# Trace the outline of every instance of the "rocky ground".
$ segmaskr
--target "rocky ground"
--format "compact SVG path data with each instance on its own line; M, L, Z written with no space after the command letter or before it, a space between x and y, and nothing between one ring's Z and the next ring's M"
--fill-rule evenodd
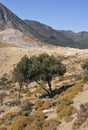
M21 58L22 57L25 55L28 55L29 57L33 55L38 55L42 53L47 53L51 55L55 55L54 56L62 58L63 62L69 67L67 68L69 71L73 71L74 74L74 70L75 70L79 72L80 69L81 71L80 64L81 62L82 64L83 60L87 59L88 54L88 50L87 49L83 50L76 49L65 47L66 48L62 47L46 47L36 48L32 48L26 49L28 48L23 49L25 48L9 47L5 47L7 48L1 48L0 51L0 75L2 75L2 74L10 72L13 68L14 66Z
M82 78L79 78L83 75L83 71L81 67L82 63L84 63L84 60L87 59L88 54L88 50L87 49L83 50L76 49L65 47L51 47L45 46L47 47L35 48L28 48L30 49L25 48L13 47L8 47L0 48L0 78L3 74L7 73L5 74L11 75L13 69L16 64L24 55L28 55L29 57L33 55L38 55L42 53L48 53L49 55L53 55L60 59L66 66L67 70L67 71L64 77L60 78L57 77L57 78L53 80L52 85L53 85L53 89L58 89L58 87L67 86L71 83L76 84L69 88L68 88L63 92L57 95L52 99L41 99L41 100L38 98L40 94L42 91L36 83L33 83L29 84L28 88L23 87L21 98L21 106L25 99L27 99L34 103L36 108L36 112L41 110L47 117L48 118L44 121L58 120L62 121L61 122L55 129L56 130L73 130L73 126L75 121L76 121L77 115L77 113L80 109L80 105L83 104L88 103L88 84L82 82ZM21 107L20 105L14 106L9 107L6 103L16 98L18 94L17 87L15 91L14 88L10 87L9 89L5 90L6 94L7 94L4 99L4 103L0 108L0 123L1 127L0 130L2 130L2 128L5 128L5 130L12 130L11 121L13 121L13 115L17 114L21 109ZM88 128L88 120L86 117L86 121L82 122L84 123L79 126L82 126L76 129L77 130L87 130ZM77 112L70 116L68 111L70 111L70 107L74 107L75 108ZM62 108L65 107L66 107L66 112L63 108L61 115L58 112L59 108L58 106L59 104ZM65 104L65 103L69 101L69 100L73 102L71 106L64 106L63 103ZM27 128L21 130L30 130L27 125ZM15 128L15 124L13 130L20 130ZM63 114L62 113L66 113L65 114L65 118ZM47 128L48 129L46 130L51 130L50 128ZM43 110L48 110L48 112L47 112ZM54 127L51 128L54 130L54 128ZM51 104L55 104L54 106ZM57 102L62 101L59 103ZM41 109L37 108L40 107ZM37 127L36 129L33 130L37 130ZM46 129L46 126L45 128L44 130ZM67 99L66 101L64 100ZM68 112L68 116L67 114Z

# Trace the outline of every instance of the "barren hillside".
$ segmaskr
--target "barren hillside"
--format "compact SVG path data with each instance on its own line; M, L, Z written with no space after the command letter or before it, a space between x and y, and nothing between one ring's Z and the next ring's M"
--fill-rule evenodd
M58 56L62 57L64 63L68 66L67 68L69 71L70 72L74 71L71 69L77 69L75 70L79 72L79 70L81 70L80 66L80 62L81 64L83 60L87 58L88 52L87 48L86 50L75 49L71 48L66 47L68 48L60 47L44 47L38 48L40 47L34 48L28 48L30 49L24 48L11 47L7 47L5 48L0 48L0 73L1 71L0 75L2 75L2 74L10 72L16 63L20 60L22 56L26 55L30 56L34 55L38 55L42 53L48 53L50 55L55 55L56 57L60 57Z
M2 93L3 89L6 94L3 105L1 106L0 111L1 115L0 116L0 124L1 130L5 127L5 130L19 130L20 127L22 130L31 130L29 129L33 128L33 130L39 130L40 126L40 124L45 128L44 130L52 128L52 130L55 128L55 130L65 130L63 129L70 130L87 130L88 128L88 117L85 116L85 119L84 115L80 114L80 120L78 120L78 116L77 113L79 113L81 104L84 104L88 111L88 106L84 103L88 103L88 91L88 85L87 83L83 83L82 79L83 71L80 64L84 63L84 60L87 59L88 54L88 50L82 50L65 47L50 47L46 46L44 47L30 48L10 47L4 47L0 48L0 77L4 74L12 75L11 74L11 73L14 67L20 60L25 54L29 57L34 55L38 55L44 53L48 53L49 55L53 55L58 58L66 65L67 71L64 76L65 77L58 78L60 77L54 78L52 82L53 90L56 89L58 93L51 99L52 98L40 98L38 97L44 93L38 85L34 82L30 84L29 84L27 88L24 86L22 89L20 102L18 99L18 87L20 86L14 85L8 86L7 88L0 88ZM34 109L33 109L31 114L27 115L27 113L30 113L28 109L26 111L21 108L25 108L21 106L25 105L24 100L27 104L29 100L31 102L34 104ZM30 127L29 128L29 124L30 120L33 120ZM10 102L11 106L8 106ZM88 112L84 112L85 115ZM27 123L26 126L24 123ZM25 129L24 129L24 125L25 125ZM41 122L38 121L41 120ZM42 127L41 130L43 130ZM35 115L37 114L38 116Z

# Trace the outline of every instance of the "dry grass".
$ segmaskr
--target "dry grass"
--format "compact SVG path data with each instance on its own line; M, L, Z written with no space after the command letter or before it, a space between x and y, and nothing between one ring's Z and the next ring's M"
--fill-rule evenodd
M76 85L68 89L64 92L63 91L62 97L59 104L58 105L56 109L57 115L58 113L58 118L61 119L65 118L64 119L66 122L67 120L67 122L72 120L72 118L73 120L72 115L76 113L77 111L72 105L72 100L75 96L76 95L81 91L83 90L83 86L82 82L78 82Z
M43 110L43 107L42 109L44 102L44 100L40 99L36 101L35 104L35 110Z
M6 130L8 129L4 126L2 126L1 125L0 130Z
M52 130L50 129L55 130L56 130L58 125L60 125L61 122L56 120L57 119L51 119L47 121L46 121L43 127L43 130Z
M83 91L83 83L84 82L80 81L76 83L76 85L70 88L66 91L65 91L63 95L63 99L71 100L81 91Z
M67 105L66 102L62 102L62 103L58 105L56 109L58 116L58 117L61 121L64 117L65 122L66 121L71 121L73 119L72 116L72 115L76 113L76 109L72 106L71 105ZM70 117L71 120L69 120Z
M77 113L77 118L74 122L73 126L73 130L78 129L80 129L80 126L84 123L85 123L88 118L88 103L84 103L86 104L81 104L80 107L80 109Z
M1 59L3 59L0 62L2 66L1 67L1 71L0 75L2 75L4 73L10 73L14 66L20 59L23 55L27 54L28 56L33 55L38 55L44 52L48 52L50 55L55 53L55 54L59 55L59 52L62 56L62 58L61 60L66 60L62 62L66 64L68 70L67 70L68 76L66 75L59 78L53 80L54 87L56 88L58 87L57 85L60 81L69 80L73 82L73 79L76 83L77 82L76 85L64 91L60 94L56 95L52 100L47 99L40 99L36 101L35 101L39 97L35 97L36 98L35 100L31 100L35 104L34 108L35 107L37 118L36 116L32 117L28 117L29 111L23 111L25 112L21 115L26 115L15 118L14 120L10 120L8 119L12 119L15 113L9 113L4 117L1 119L0 120L0 125L6 123L4 122L8 122L5 124L10 125L9 129L10 130L24 130L25 127L25 130L49 130L52 126L53 130L56 130L57 125L61 122L57 121L63 119L67 122L72 121L73 117L72 116L75 112L76 114L76 110L71 104L73 99L79 92L83 90L83 83L80 81L78 82L76 81L81 79L80 77L77 77L77 80L74 79L76 79L74 75L68 75L73 73L72 72L73 70L75 75L75 71L79 71L73 64L76 59L77 65L80 64L78 61L77 57L70 57L70 55L66 58L67 57L68 53L73 51L73 53L78 50L70 50L69 48L56 48L52 49L42 48L38 50L39 49L24 49L16 48L11 48L7 47L9 48L2 48L0 54ZM27 96L28 97L30 97L30 99L36 95L40 95L42 93L42 89L38 86L36 85L33 87L28 89L30 90L23 91L23 95L22 100ZM55 107L58 115L58 118L54 120L46 120L45 117L44 113L42 113L42 110L46 109L50 109L53 105L54 103L54 109ZM86 53L86 55L84 55L85 52L80 53L80 51L77 52L79 52L78 54L79 58L84 58L84 56L86 57L88 54L88 49ZM17 93L15 91L13 94L11 93L8 98L13 98L18 97ZM11 126L9 123L11 123L11 121L13 121L12 122ZM32 92L31 90L33 89L34 91ZM72 60L74 60L73 62L72 64ZM72 53L70 54L72 55L73 55ZM65 57L63 57L63 56L67 56ZM71 73L69 73L70 71ZM68 71L69 70L69 72Z
M28 117L25 116L19 116L19 117L16 117L10 126L8 130L23 130L32 121ZM33 120L32 120L33 121ZM13 129L14 128L14 129Z

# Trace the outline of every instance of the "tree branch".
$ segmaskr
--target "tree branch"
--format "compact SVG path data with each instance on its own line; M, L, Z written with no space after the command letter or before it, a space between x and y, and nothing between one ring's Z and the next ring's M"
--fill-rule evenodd
M51 93L40 83L41 82L36 81L38 85L39 84L42 88L43 89L49 94Z

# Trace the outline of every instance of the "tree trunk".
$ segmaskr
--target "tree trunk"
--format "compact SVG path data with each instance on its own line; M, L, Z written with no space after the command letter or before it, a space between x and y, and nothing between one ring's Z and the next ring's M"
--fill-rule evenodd
M3 104L3 99L1 97L0 101L1 103L1 107Z
M49 90L46 89L40 82L36 81L38 85L39 84L40 85L42 89L46 91L48 95L50 94Z
M50 93L52 92L51 82L49 81L48 80L48 85Z
M19 83L19 88L18 93L19 91L18 96L19 100L21 97L21 93L22 83Z

